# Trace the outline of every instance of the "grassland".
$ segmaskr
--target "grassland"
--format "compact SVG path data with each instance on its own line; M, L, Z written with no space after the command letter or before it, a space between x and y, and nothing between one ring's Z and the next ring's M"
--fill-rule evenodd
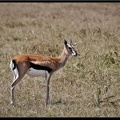
M120 3L0 3L0 117L120 117ZM70 57L65 67L56 72L52 77L50 83L50 94L51 102L46 108L45 104L46 84L44 78L40 77L32 78L26 75L24 77L20 83L16 87L15 92L15 96L16 104L14 108L10 104L10 86L13 79L12 72L10 71L9 64L11 58L16 55L24 53L35 54L47 55L52 56L58 56L62 51L64 46L63 41L65 39L72 39L73 42L79 42L76 48L78 52L78 58Z

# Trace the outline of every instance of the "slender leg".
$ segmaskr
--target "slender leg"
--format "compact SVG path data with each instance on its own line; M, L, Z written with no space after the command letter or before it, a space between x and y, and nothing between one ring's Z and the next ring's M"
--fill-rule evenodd
M47 86L46 91L46 106L49 102L49 84L51 75L46 71L46 77L45 75L46 83L46 88Z
M11 99L11 104L14 105L14 91L15 85L14 85L17 80L19 77L18 69L17 68L14 70L12 70L14 79L11 85L11 89L10 93Z
M15 86L11 85L10 96L11 96L10 100L11 98L10 102L11 100L10 104L13 105L14 105L14 92Z
M11 89L10 93L11 97L11 104L15 105L14 104L14 91L15 87L17 84L23 77L26 73L29 67L28 68L29 64L27 66L27 63L23 62L25 63L19 63L15 69L13 69L15 70L11 69L13 73L14 79L14 80L11 85ZM12 66L12 62L11 65ZM12 68L13 67L11 67L11 68Z
M11 94L10 92L11 96L11 104L14 105L14 91L15 87L18 83L23 77L25 73L21 75L16 79L12 82L11 87Z
M22 79L18 78L14 80L11 85L11 89L10 93L11 97L11 104L14 105L14 93L15 85Z
M16 87L11 87L10 96L11 96L11 100L10 104L14 106L14 88Z
M27 71L27 67L26 70L21 64L21 67L19 67L19 71L18 73L18 68L16 66L15 70L12 70L14 78L14 80L11 85L11 89L10 93L11 99L11 104L14 105L14 91L15 87L17 84L23 77ZM21 69L24 68L23 70Z

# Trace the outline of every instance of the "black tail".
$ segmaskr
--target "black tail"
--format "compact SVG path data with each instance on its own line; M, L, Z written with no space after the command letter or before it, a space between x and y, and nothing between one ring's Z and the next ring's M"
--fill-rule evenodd
M12 61L14 65L15 66L11 69L13 70L17 67L16 62L17 61L13 60Z

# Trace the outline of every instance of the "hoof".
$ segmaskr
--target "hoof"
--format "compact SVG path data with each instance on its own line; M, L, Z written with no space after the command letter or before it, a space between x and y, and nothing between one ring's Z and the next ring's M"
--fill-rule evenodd
M14 106L14 103L13 102L9 103L13 106Z

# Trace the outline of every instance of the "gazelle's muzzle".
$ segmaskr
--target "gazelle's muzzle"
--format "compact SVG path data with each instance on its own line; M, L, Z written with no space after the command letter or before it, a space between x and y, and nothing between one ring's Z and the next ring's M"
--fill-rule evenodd
M77 51L73 51L72 54L75 58L77 55Z

